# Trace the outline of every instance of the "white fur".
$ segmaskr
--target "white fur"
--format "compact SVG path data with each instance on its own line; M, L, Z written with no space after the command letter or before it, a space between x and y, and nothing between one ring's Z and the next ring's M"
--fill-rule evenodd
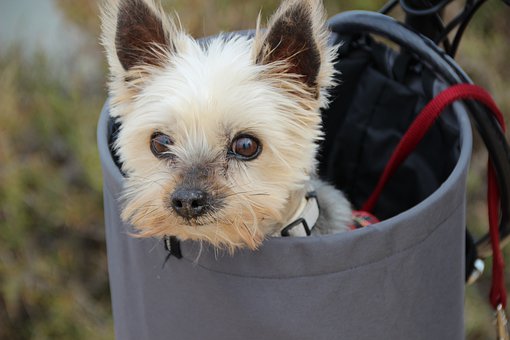
M126 71L117 60L114 46L116 3L103 12L103 43L106 47L111 70L110 93L112 97L111 115L119 120L122 126L115 146L127 177L123 218L133 223L142 236L174 235L182 239L205 240L217 246L232 249L246 246L256 248L266 236L273 233L293 214L296 203L302 196L316 168L315 154L322 135L319 109L327 104L327 88L333 84L332 61L336 48L325 46L325 32L322 8L316 0L309 2L314 15L315 30L322 55L321 69L318 78L319 96L315 99L295 76L286 74L281 64L259 64L254 61L264 35L259 32L254 40L241 36L230 38L220 36L209 41L208 46L204 47L183 32L174 31L175 26L163 16L176 49L173 53L163 53L160 65L145 65ZM165 203L185 172L196 166L206 166L209 170L211 191L225 198L224 208L202 218L199 226L191 225L171 212ZM257 159L246 162L227 159L226 153L233 138L240 133L249 133L261 140L262 152ZM175 158L172 162L160 160L152 154L149 147L150 136L156 131L169 135L175 143L171 151ZM339 210L341 222L347 220L351 209L343 199ZM153 3L149 2L156 14L164 16ZM128 74L135 79L130 83L124 80ZM335 229L345 230L345 223ZM284 3L283 8L290 5L291 1Z

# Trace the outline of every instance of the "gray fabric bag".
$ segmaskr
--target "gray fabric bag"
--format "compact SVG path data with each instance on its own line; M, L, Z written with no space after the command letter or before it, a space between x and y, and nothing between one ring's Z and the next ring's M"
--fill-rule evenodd
M98 145L103 169L105 218L110 282L116 337L122 339L464 339L463 311L464 291L465 197L466 177L472 146L471 126L463 105L457 104L439 123L436 141L424 141L425 146L407 160L402 169L413 169L419 173L407 177L401 187L420 191L418 203L390 213L390 217L377 224L350 232L320 237L292 238L271 238L257 251L239 251L233 256L216 252L208 246L186 241L179 244L184 258L168 257L161 240L132 238L129 234L132 230L121 221L119 199L124 179L109 148L113 122L109 119L107 102L98 121ZM436 187L423 187L416 180L429 170L419 159L449 149L447 175ZM330 180L331 174L327 166L322 166L321 174ZM445 85L435 80L432 87L436 93ZM347 113L341 124L349 124L354 118ZM407 193L397 192L392 196L405 198ZM427 142L432 143L432 151L427 152ZM333 146L327 156L339 151ZM424 103L417 101L415 111ZM386 196L387 202L392 200L391 193ZM335 137L335 133L330 131L327 135ZM408 87L418 84L416 79Z

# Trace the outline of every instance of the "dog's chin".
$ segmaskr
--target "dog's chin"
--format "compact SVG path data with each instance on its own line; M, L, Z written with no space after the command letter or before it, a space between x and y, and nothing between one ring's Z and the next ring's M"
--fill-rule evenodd
M175 220L180 222L178 224L184 227L199 228L204 226L208 226L217 224L218 223L217 219L209 217L205 218L185 218L175 217Z
M267 235L260 231L259 226L245 223L246 222L234 223L230 220L226 221L212 216L192 219L187 219L169 214L166 218L155 220L142 220L133 225L136 232L135 237L143 238L152 237L161 238L165 236L174 236L183 241L189 240L212 245L215 249L222 249L227 251L232 254L237 250L245 248L255 250L259 248Z

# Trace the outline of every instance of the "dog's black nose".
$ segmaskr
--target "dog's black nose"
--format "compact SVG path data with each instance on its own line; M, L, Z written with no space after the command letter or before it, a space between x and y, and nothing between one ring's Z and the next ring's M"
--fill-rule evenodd
M198 217L204 214L208 209L208 194L202 190L198 189L188 188L178 188L171 196L171 205L175 212L182 217L189 219Z

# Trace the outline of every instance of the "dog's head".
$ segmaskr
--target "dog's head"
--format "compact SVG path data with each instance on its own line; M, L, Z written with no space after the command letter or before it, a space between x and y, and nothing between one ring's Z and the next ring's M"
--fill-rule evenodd
M327 88L332 85L334 48L327 45L328 34L320 0L286 0L270 20L267 30L257 29L255 38L219 36L206 42L203 46L179 29L151 0L120 0L103 10L103 39L110 67L111 114L122 122L116 146L126 176L125 201L122 218L132 223L141 237L173 235L181 239L205 240L219 247L233 249L245 246L255 249L266 236L272 234L290 217L297 202L294 197L302 197L306 182L314 171L317 142L321 137L319 109L327 104Z

